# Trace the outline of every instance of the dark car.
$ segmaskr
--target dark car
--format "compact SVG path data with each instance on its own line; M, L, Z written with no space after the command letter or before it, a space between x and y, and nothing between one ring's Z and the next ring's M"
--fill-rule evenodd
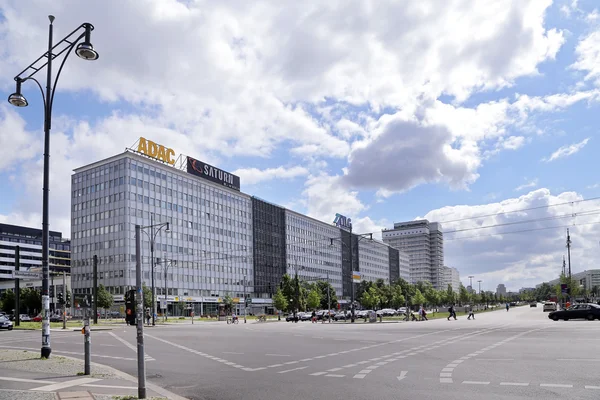
M588 303L582 303L573 305L567 309L555 311L553 311L548 314L548 318L557 321L561 319L565 321L572 319L587 319L589 320L600 319L600 305Z
M531 304L530 302L530 307L537 307L537 302L532 302Z
M290 315L286 316L286 322L298 322L299 318L300 317L296 316L294 318L294 314L288 314Z
M13 323L5 316L0 316L0 329L5 329L12 330L13 328Z

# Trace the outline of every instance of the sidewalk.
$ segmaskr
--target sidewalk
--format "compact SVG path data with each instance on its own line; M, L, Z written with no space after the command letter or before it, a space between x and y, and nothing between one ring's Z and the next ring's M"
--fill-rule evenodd
M83 400L111 400L115 398L129 396L137 396L138 391L136 378L110 367L95 363L91 363L91 375L87 376L83 375L84 365L82 360L63 356L53 355L48 360L41 360L38 352L3 349L0 353L0 400L56 399ZM185 400L184 398L152 384L146 381L147 399L162 399Z

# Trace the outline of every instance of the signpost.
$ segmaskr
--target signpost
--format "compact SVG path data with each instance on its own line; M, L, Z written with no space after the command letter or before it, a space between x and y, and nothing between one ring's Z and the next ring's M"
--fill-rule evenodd
M19 271L13 271L12 275L13 279L39 279L43 278L41 273L25 271Z
M352 277L353 283L360 283L361 281L361 276L360 272L356 271L355 270L352 274Z

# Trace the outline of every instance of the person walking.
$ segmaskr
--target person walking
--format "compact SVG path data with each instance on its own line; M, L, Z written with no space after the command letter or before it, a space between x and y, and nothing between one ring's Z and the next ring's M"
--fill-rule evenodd
M470 320L471 318L475 319L473 308L473 306L470 306L469 310L469 314L467 319Z
M453 317L455 321L457 319L456 316L456 314L454 305L455 304L451 305L449 309L448 308L449 315L447 319L450 320L451 317Z
M317 322L316 317L316 313L314 309L311 315L311 323L315 323Z
M510 306L510 305L507 301L506 306L506 310L508 313Z
M422 316L423 320L427 321L428 320L427 315L427 313L424 307L422 305L421 311L422 309Z
M150 325L151 316L149 310L146 310L146 315L145 315L147 323L147 325Z

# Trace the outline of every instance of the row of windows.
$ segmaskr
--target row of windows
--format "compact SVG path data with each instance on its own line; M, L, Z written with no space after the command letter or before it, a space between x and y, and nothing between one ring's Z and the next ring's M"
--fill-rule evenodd
M99 167L92 170L84 174L80 174L73 176L72 180L72 184L81 183L85 180L89 180L106 175L108 175L111 173L117 173L121 170L124 170L124 161L119 162L111 164L111 165Z
M125 223L120 223L118 224L114 224L106 226L78 231L73 233L74 239L80 239L95 236L106 234L114 233L124 231L125 227Z
M175 265L179 268L195 270L203 270L215 272L232 273L242 274L248 271L244 268L219 264L207 264L206 261L222 260L223 263L240 262L247 263L251 262L251 258L243 255L239 256L223 253L202 251L200 255L199 261L181 261L177 260ZM134 254L120 254L116 255L98 256L98 265L118 263L129 262L136 263L136 258ZM93 258L85 259L73 260L73 265L77 267L93 266ZM144 255L141 259L142 264L147 265L151 262L150 257Z
M63 251L55 251L54 249L50 249L49 254L50 257L68 257L69 252ZM42 253L42 250L41 246L36 248L24 247L20 247L20 251L22 255L24 252L35 253ZM0 249L11 250L14 258L14 251L16 246L3 244L0 244ZM71 246L66 246L69 247Z
M73 211L80 211L105 204L108 204L123 200L125 200L125 192L120 192L111 195L94 199L73 204Z
M38 250L30 247L23 247L21 251L37 251L41 252L41 241L34 241L25 239L10 237L0 237L0 241L14 243L18 243L25 244L36 245L40 246ZM49 242L49 249L59 250L70 251L70 245L68 241L61 243ZM14 245L9 248L14 248Z

